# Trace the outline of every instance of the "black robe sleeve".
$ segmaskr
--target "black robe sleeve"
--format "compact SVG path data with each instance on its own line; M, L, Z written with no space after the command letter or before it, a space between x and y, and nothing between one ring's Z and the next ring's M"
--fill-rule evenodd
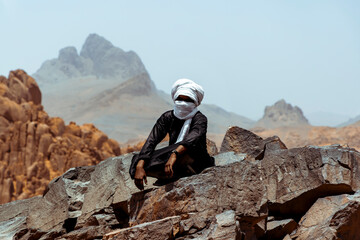
M144 160L145 162L150 159L153 152L158 143L160 143L165 137L169 130L171 123L171 118L169 118L169 114L172 114L168 111L161 115L159 119L157 121L150 133L148 137L139 154L138 159L140 160Z

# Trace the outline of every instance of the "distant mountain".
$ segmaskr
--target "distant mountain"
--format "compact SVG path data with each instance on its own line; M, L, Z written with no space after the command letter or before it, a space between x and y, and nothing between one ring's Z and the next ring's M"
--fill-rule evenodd
M344 122L349 119L349 117L344 115L334 113L318 111L319 112L315 112L307 114L306 115L311 125L316 126L330 126L334 127L339 125L339 124Z
M283 99L276 102L274 105L265 107L264 115L257 123L256 121L255 127L266 128L268 129L286 126L291 127L309 125L308 121L303 114L302 110L298 106L293 107L292 105L287 103Z
M355 117L350 119L347 121L338 125L337 127L342 127L351 125L358 122L359 120L360 122L360 115L359 115Z
M80 124L91 122L111 137L123 143L130 140L138 140L147 137L156 120L164 111L172 109L173 104L169 95L157 89L141 60L134 51L126 52L114 46L107 39L95 34L90 34L83 45L79 55L75 47L67 47L60 50L58 58L46 61L33 76L38 82L43 94L43 104L48 114L60 116L67 121L74 121ZM209 122L208 133L214 136L224 135L228 126L237 125L249 129L255 122L247 118L226 111L217 106L203 104L200 109L208 118Z
M132 51L126 52L119 48L115 47L106 39L96 34L90 34L86 40L81 50L79 56L75 47L66 47L60 50L58 58L46 61L42 65L38 71L33 75L38 81L40 85L73 79L88 77L94 77L101 80L108 79L115 80L122 82L141 73L148 73L140 59L135 52Z
M359 126L360 128L360 120L350 125L351 126Z

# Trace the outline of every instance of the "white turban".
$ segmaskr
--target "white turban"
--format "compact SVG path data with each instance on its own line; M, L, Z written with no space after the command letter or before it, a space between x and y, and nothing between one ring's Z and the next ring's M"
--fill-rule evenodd
M172 87L171 94L173 101L175 101L179 95L182 95L190 97L195 102L196 106L200 105L203 99L204 95L204 91L202 87L196 83L189 79L179 79L174 83Z

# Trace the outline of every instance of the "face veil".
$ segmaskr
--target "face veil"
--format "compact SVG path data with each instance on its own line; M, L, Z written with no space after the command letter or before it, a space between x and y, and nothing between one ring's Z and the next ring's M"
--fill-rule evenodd
M189 79L178 79L173 85L171 93L174 104L174 116L185 121L177 140L176 143L182 141L188 133L190 129L190 126L192 119L198 111L197 106L200 105L204 95L204 91L202 87ZM195 102L189 102L176 99L181 95L186 96L192 99Z

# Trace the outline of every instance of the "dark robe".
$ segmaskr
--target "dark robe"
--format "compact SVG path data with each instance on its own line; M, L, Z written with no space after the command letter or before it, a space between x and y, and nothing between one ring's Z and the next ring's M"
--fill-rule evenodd
M134 155L129 171L131 177L134 178L137 163L140 159L145 161L144 168L145 172L151 169L160 168L164 169L172 151L182 144L187 149L186 153L194 160L192 167L196 173L200 173L204 169L211 166L214 166L214 158L209 155L207 151L206 139L207 125L207 118L199 110L192 119L189 131L182 141L175 144L185 120L181 120L175 117L172 109L162 114L155 124L139 154ZM158 150L154 148L164 139L167 134L169 134L169 146Z

